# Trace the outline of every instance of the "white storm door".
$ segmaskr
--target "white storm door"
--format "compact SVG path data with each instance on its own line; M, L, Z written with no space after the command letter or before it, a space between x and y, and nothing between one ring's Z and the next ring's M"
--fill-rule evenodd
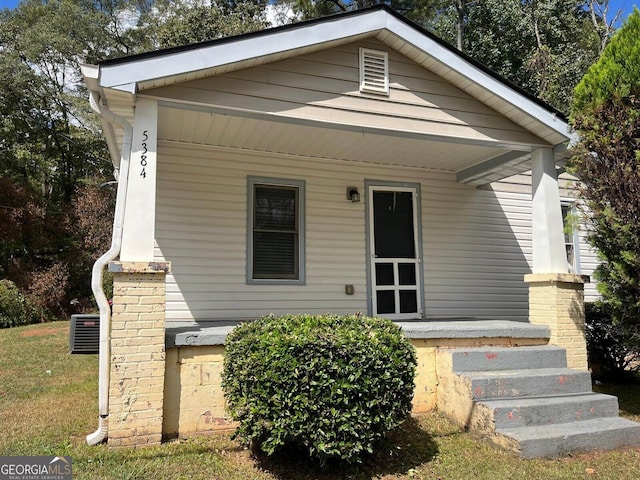
M369 213L369 239L370 243L372 315L394 320L417 319L422 317L421 259L419 255L418 233L419 229L417 201L418 196L415 188L390 186L370 186L368 191Z

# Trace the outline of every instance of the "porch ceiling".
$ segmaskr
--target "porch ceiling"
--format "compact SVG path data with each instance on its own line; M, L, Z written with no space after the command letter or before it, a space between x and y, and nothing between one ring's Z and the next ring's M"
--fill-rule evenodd
M335 128L302 123L298 120L287 122L207 111L160 106L158 118L158 140L213 146L304 157L407 166L440 170L456 173L459 181L476 185L485 184L497 179L529 170L530 152L471 142L466 143L457 139L449 139L392 132L368 131L343 125Z

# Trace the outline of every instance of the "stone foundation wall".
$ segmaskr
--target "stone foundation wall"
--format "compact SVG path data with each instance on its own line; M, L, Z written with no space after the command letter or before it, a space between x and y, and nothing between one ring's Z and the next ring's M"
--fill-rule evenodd
M166 361L163 438L172 438L235 428L234 423L226 416L224 396L221 386L224 347L219 345L211 346L201 346L175 347L167 350ZM442 347L515 346L522 345L542 345L547 343L546 339L528 338L524 339L500 338L466 339L410 339L416 349L418 361L413 402L413 413L423 413L437 408L439 384L436 349Z
M164 438L174 438L180 435L186 435L230 429L233 425L226 415L224 396L221 385L221 379L223 364L224 347L220 345L211 346L183 347L172 348L167 350L165 379L164 420L162 429Z

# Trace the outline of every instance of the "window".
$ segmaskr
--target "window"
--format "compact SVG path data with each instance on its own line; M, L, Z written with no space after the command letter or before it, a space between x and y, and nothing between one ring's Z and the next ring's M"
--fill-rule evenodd
M389 91L388 52L360 48L360 91L362 92L383 94L388 95Z
M575 217L575 208L572 201L563 201L561 205L564 231L564 238L567 257L570 272L580 274L579 249L579 240L578 233L573 221L572 217Z
M247 276L248 283L271 283L275 282L304 283L304 181L248 177L248 249Z

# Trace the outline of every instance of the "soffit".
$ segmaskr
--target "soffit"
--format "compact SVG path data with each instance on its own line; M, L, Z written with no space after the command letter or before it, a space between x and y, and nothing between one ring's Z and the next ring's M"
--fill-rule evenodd
M410 138L376 133L360 132L292 123L287 123L230 115L160 106L159 111L158 137L160 141L180 142L185 144L208 145L228 148L312 158L321 158L392 165L397 165L457 172L504 154L505 150L491 146L482 146L447 142L422 138Z

